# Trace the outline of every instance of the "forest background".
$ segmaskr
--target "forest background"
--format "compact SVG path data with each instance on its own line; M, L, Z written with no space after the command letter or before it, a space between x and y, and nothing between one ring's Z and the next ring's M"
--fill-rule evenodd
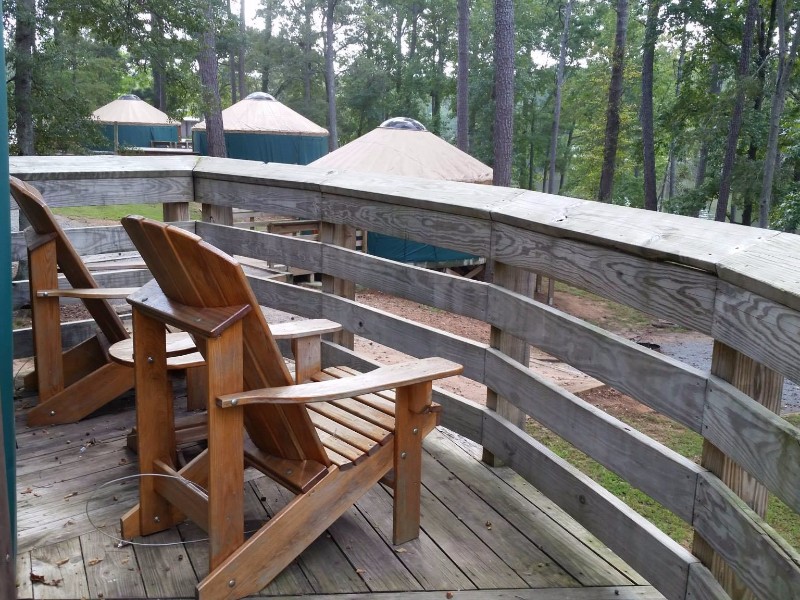
M330 150L369 131L391 116L410 116L495 169L495 183L630 206L795 231L800 227L800 129L796 57L800 36L800 2L789 0L524 0L256 0L96 0L14 0L3 2L12 154L87 153L101 134L90 118L91 111L124 93L133 93L178 119L189 115L210 118L253 91L263 91L330 130Z

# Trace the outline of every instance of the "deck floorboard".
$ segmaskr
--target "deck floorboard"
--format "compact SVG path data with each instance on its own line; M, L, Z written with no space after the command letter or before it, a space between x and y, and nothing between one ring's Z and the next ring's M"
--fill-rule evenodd
M444 590L472 600L515 598L521 600L654 600L662 597L607 548L528 483L508 469L491 468L477 460L479 447L445 429L435 430L425 441L420 538L396 548L391 543L391 490L379 484L314 543L259 595L274 598L299 598L415 600L440 599ZM77 424L28 429L23 420L35 397L18 401L18 524L17 591L19 600L82 598L193 598L195 584L207 574L208 547L203 530L189 522L132 545L118 545L118 518L137 500L137 457L126 448L126 436L135 421L131 394ZM246 484L246 529L255 529L292 499L288 490L249 469Z

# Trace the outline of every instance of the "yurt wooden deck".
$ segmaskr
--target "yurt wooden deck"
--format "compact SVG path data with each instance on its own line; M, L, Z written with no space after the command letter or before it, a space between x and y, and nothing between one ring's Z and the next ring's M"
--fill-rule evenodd
M345 330L322 342L321 362L365 372L379 365L353 349L356 338L414 357L439 356L464 366L463 376L488 389L485 402L470 401L451 386L434 387L433 400L442 406L440 427L425 440L422 483L422 536L400 547L388 543L390 494L383 486L374 487L262 593L276 596L560 599L607 598L729 599L751 589L758 598L800 599L800 552L764 522L767 494L776 496L794 513L800 512L800 430L780 416L782 381L800 381L800 238L794 235L650 212L515 189L365 174L353 175L307 167L199 157L20 157L11 160L11 173L40 188L48 205L162 203L167 220L185 219L190 201L201 203L218 217L215 222L183 221L178 225L228 254L319 274L319 286L305 287L254 274L247 277L257 304L304 318L337 321ZM130 394L78 423L28 428L26 414L37 397L23 394L16 401L19 598L192 597L206 567L203 543L186 544L204 534L185 524L154 536L161 545L115 547L111 538L118 515L136 498L137 459L125 446L133 420ZM699 369L532 299L533 273L551 277L714 339L711 369ZM531 346L613 388L706 440L700 462L691 461L529 368ZM524 429L530 417L638 489L693 528L692 548L680 545L606 489L540 443ZM484 257L490 267L486 281L476 281L367 255L354 249L356 228L402 237ZM356 287L377 290L437 311L475 318L491 330L488 344L472 340L357 302ZM314 240L225 225L233 208L319 221L319 237ZM79 256L130 252L134 248L120 226L72 229L66 233ZM268 479L254 478L246 482L248 526L260 524L288 498ZM125 268L96 273L97 282L107 287L142 286L150 276ZM95 330L94 321L61 324L63 346L73 346ZM33 356L31 330L14 330L14 358ZM29 282L14 282L13 306L27 303ZM26 258L25 235L13 234L12 259Z
M375 488L261 594L282 597L316 595L355 598L444 598L449 593L460 598L658 598L662 597L600 542L509 468L492 469L479 461L480 448L443 428L428 437L424 462L423 533L419 539L395 548L391 543L391 496L385 488ZM118 546L119 518L135 499L138 485L136 455L125 446L133 421L132 398L123 399L99 414L76 424L34 428L25 427L25 406L36 399L28 396L17 403L19 548L17 560L18 598L194 598L194 587L207 571L208 545L201 530L189 522L171 531L136 540L143 545ZM247 523L258 524L288 501L290 493L255 471L247 486Z

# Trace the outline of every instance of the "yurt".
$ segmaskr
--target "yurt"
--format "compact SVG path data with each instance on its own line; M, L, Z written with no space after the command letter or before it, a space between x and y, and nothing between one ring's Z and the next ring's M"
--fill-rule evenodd
M239 102L222 111L222 118L227 151L227 156L231 158L304 165L326 154L328 150L328 131L299 114L264 92L254 92ZM199 155L208 155L207 138L205 120L192 127L193 149Z
M152 146L152 142L177 142L179 138L179 123L172 120L165 113L143 101L138 96L131 94L126 94L96 110L92 114L93 120L101 125L108 144L102 149L109 150L115 150L121 147L141 147L148 148Z
M309 166L343 170L368 172L475 183L491 184L493 176L492 169L429 131L418 120L402 117L396 117L388 120L370 132L313 162ZM370 254L385 258L427 266L454 266L474 263L478 259L471 255L430 245L376 233L369 231L367 249Z

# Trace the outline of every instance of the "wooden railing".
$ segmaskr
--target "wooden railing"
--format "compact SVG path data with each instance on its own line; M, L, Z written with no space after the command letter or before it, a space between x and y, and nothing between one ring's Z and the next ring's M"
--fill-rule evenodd
M800 554L763 522L766 489L800 513L800 431L777 415L783 376L800 382L800 236L685 218L506 188L333 173L309 168L216 159L103 157L80 159L13 159L11 173L36 183L51 205L125 203L166 203L165 214L181 214L189 201L317 220L333 231L360 228L485 256L497 277L494 283L477 282L380 259L329 243L296 238L202 222L184 224L224 251L324 274L332 284L320 291L265 279L250 279L261 304L309 317L324 317L341 322L349 332L412 355L439 355L465 364L465 376L488 386L497 411L440 390L445 426L476 442L536 486L614 550L669 599L743 597L742 585L763 598L800 598ZM525 289L527 272L538 272L715 338L712 372L698 370L513 291ZM518 360L530 344L630 396L702 436L706 443L701 467L540 376ZM692 554L628 506L517 427L521 413L532 417L688 522L697 534ZM491 344L483 344L378 311L351 299L354 284L488 323L493 331ZM119 229L103 227L69 232L80 254L96 253L98 248L131 249ZM325 361L365 368L370 362L349 350L346 339L325 345ZM140 283L131 272L99 274L113 285ZM30 355L29 334L15 332L15 356ZM65 343L72 343L89 324L65 326ZM13 256L25 257L21 235L13 236ZM25 299L25 285L15 288L15 304Z

